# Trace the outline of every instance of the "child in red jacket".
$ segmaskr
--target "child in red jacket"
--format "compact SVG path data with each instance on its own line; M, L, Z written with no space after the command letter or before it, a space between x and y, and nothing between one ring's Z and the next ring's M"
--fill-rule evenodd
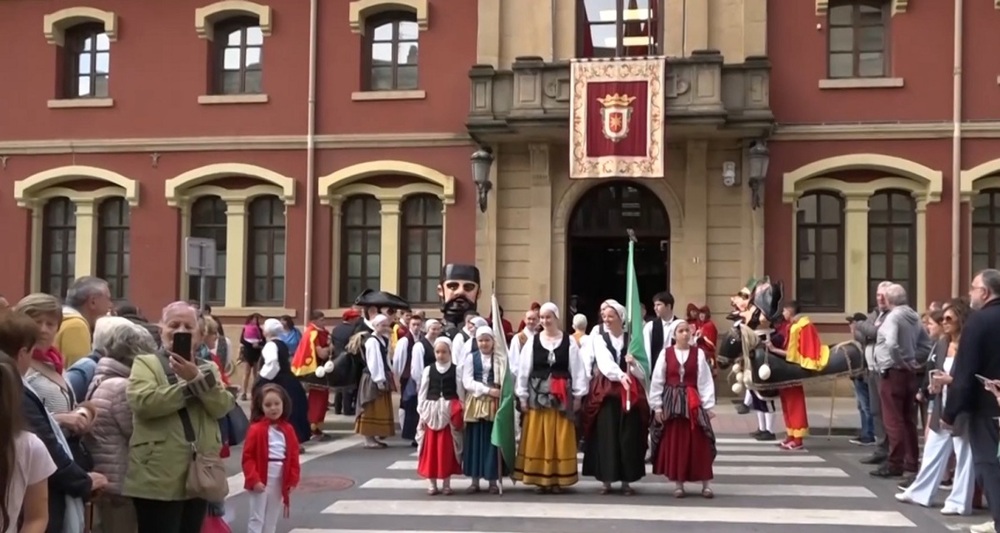
M250 516L247 528L249 533L274 533L279 515L283 511L283 516L288 517L289 494L297 485L300 479L299 442L294 429L288 421L291 409L291 402L285 390L278 385L268 384L257 390L253 395L251 412L252 420L244 445L242 462L246 488L250 494Z

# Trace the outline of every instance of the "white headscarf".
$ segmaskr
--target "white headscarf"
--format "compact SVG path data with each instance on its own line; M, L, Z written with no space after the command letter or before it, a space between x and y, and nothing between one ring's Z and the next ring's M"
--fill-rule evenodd
M470 322L475 328L488 327L488 322L483 318L479 316L476 316L472 318L471 317Z
M439 321L435 319L428 319L424 324L424 330L426 331L430 329L430 327L436 324L440 325L440 321Z
M451 339L446 336L442 335L435 339L434 344L435 348L439 344L445 344L450 350L453 345Z
M374 326L378 326L388 321L389 320L387 316L383 314L380 314L376 316L371 320L371 325Z
M284 332L284 328L279 319L269 318L262 324L262 330L265 336L269 338L279 337Z
M495 339L495 335L493 330L488 326L481 326L476 329L475 334L475 338L477 339L483 336L488 336Z
M616 312L621 320L624 320L626 310L624 306L616 301L612 300L608 302L608 306Z
M542 305L540 309L540 313L544 313L548 312L552 314L556 319L560 319L559 308L554 303L550 302L546 302L546 303Z

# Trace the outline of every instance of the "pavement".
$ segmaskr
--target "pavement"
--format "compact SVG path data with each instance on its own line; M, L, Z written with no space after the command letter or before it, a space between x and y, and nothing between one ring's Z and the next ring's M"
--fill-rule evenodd
M504 481L504 495L465 495L468 480L457 476L452 481L456 496L426 496L426 481L417 477L415 449L395 437L385 450L363 450L361 439L342 426L350 418L333 415L327 419L333 441L306 444L301 487L293 494L290 517L279 522L278 533L604 533L610 531L648 533L683 530L698 533L760 532L777 533L841 533L855 527L867 532L939 532L953 530L988 519L982 510L972 517L942 517L938 509L899 504L894 498L897 481L871 478L870 467L858 463L871 449L850 444L847 437L809 437L804 451L784 452L771 443L758 443L742 433L728 433L717 427L719 453L715 464L714 499L706 500L697 495L697 485L689 485L690 496L682 501L672 498L673 484L651 474L635 485L637 496L598 495L599 483L586 477L567 494L538 496L525 486ZM238 449L230 463L230 508L235 514L232 531L246 531L247 502L238 465ZM940 491L937 506L947 495Z

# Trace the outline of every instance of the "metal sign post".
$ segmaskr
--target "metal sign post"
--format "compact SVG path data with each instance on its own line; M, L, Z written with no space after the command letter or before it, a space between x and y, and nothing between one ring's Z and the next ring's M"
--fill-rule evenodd
M185 237L186 261L186 274L199 277L199 311L204 312L207 301L207 276L216 276L216 244L214 239L191 237Z

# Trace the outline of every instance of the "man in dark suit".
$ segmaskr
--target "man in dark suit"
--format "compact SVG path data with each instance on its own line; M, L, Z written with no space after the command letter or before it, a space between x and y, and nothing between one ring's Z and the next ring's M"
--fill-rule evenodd
M996 418L1000 416L1000 408L994 396L986 390L978 375L990 380L1000 379L1000 328L996 328L1000 321L1000 271L988 268L976 275L969 290L970 304L976 310L966 322L963 328L952 373L953 381L950 386L941 421L951 426L961 414L968 414L967 436L971 445L975 470L982 484L992 517L992 522L973 527L972 532L992 532L1000 528L1000 462L997 457L997 451L1000 444L1000 432Z

